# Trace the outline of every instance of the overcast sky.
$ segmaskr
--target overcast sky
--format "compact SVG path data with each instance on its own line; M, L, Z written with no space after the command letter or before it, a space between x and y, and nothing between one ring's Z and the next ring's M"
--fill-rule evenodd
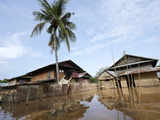
M113 59L116 60L122 56L124 51L129 54L155 58L160 59L160 39L160 0L91 0L71 0L68 4L67 10L76 13L72 20L77 26L76 33L77 39L76 43L71 44L71 51L69 54L65 45L62 45L59 54L59 60L61 61L71 59L89 73L93 75L102 67L110 66L113 62ZM48 46L49 37L45 30L44 30L40 36L32 38L30 38L30 34L33 28L37 24L32 15L33 10L39 10L39 5L37 0L0 0L0 79L13 77L24 74L30 71L35 69L55 62L54 54L51 54L51 50Z

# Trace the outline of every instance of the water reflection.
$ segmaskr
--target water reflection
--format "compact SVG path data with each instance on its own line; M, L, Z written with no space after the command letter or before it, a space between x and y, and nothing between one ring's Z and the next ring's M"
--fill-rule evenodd
M96 94L90 103L82 102L84 104L89 106L89 107L85 113L83 118L79 119L81 120L133 120L130 117L115 109L111 109L106 105L102 103L104 102L100 102L101 97L100 97L97 95ZM125 115L125 119L124 118Z
M90 93L88 92L84 94L79 93L81 94L70 96L63 96L51 98L47 98L47 99L33 101L31 102L27 105L23 103L16 104L10 105L12 104L3 105L1 110L0 111L0 120L4 117L8 120L16 118L18 119L41 120L48 119L48 120L52 119L57 120L76 120L82 118L84 113L85 113L88 108L88 106L86 106L80 103L82 101L90 102L92 100L93 96L95 93L95 91ZM6 112L7 113L9 113L10 117L6 114L2 114Z
M0 120L16 120L16 118L13 118L11 114L12 113L8 113L3 110L2 109L0 106Z
M139 90L139 88L121 89L98 90L98 92L93 91L95 92L80 93L77 95L67 96L63 96L51 98L29 102L29 104L27 105L23 103L6 105L2 105L0 109L0 120L13 120L17 119L22 120L74 120L143 120L158 120L160 117L160 97L158 92L160 89L159 87L157 88L146 88L142 90ZM139 91L148 91L150 92L143 93Z
M111 96L108 91L99 91L100 101L109 109L115 109L118 111L124 112L123 113L123 118L124 120L126 119L126 115L131 117L134 120L158 120L160 117L160 101L159 92L158 92L160 89L159 87L153 87L149 88L140 88L143 90L139 90L139 88L129 88L123 89L122 90L114 89L115 94Z

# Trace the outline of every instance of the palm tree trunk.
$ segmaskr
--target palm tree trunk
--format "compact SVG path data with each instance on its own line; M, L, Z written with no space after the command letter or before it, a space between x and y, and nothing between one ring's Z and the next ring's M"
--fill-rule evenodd
M58 59L58 53L57 49L55 49L55 53L56 63L56 77L58 84L59 82L59 72Z
M57 46L56 42L58 41L55 40L54 46L55 52L56 64L56 78L58 85L59 83L59 72L58 59L58 53ZM55 38L56 40L56 36L54 34Z

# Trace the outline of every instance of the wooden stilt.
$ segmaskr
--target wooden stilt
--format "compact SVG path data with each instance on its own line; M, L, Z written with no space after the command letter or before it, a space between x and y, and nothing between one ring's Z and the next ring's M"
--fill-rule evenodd
M131 74L132 78L133 87L136 88L135 78L134 75Z

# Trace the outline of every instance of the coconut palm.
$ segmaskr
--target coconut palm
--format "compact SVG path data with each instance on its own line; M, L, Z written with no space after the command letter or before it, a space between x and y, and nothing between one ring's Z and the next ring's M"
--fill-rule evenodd
M58 83L59 81L59 76L58 57L58 50L62 42L65 42L69 52L70 50L70 41L73 42L76 40L76 37L74 32L73 31L75 28L75 24L72 22L70 20L73 13L69 12L65 12L66 5L68 1L66 0L56 0L50 3L46 0L38 0L41 6L41 9L38 11L34 11L33 14L34 18L35 16L35 20L39 22L34 28L31 34L31 37L35 35L36 35L40 34L43 29L46 28L47 33L49 33L50 37L49 43L48 44L55 53L56 63L56 77Z

